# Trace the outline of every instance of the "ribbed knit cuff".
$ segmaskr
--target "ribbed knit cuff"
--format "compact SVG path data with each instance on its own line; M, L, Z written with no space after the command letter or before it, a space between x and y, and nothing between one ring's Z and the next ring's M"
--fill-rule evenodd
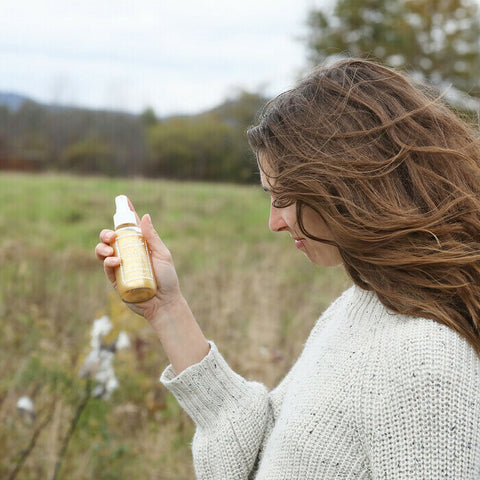
M230 368L213 342L210 342L210 350L206 357L200 362L187 368L177 376L170 364L161 375L160 380L176 398L179 403L199 428L208 428L228 415L235 415L239 409L247 409L252 402L252 394L257 397L259 387L263 390L263 385L253 382L248 382Z

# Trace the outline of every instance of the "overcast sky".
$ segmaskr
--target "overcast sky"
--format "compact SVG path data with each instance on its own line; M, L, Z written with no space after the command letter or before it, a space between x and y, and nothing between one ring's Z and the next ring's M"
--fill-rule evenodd
M306 49L300 38L306 34L305 20L309 8L324 6L329 0L0 0L0 90L24 94L42 102L53 102L97 108L121 109L136 113L150 106L160 116L176 113L194 113L217 105L238 88L257 90L263 88L266 94L273 95L289 87L306 63Z

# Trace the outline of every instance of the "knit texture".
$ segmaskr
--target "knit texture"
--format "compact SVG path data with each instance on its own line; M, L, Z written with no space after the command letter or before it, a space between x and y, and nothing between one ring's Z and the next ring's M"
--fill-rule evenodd
M248 381L232 371L212 342L209 355L177 376L169 365L160 378L193 420L197 426L192 446L197 479L222 480L369 479L408 480L433 479L480 480L480 361L471 346L456 332L434 321L390 313L380 302L375 294L353 286L328 308L315 325L297 362L277 388L270 392L262 384Z

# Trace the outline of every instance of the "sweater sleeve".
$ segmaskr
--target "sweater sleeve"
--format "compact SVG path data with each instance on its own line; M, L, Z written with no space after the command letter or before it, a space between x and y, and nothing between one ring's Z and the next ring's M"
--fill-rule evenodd
M473 349L466 341L449 328L421 318L404 341L386 341L384 345L391 352L382 354L383 362L381 368L370 371L364 390L361 429L365 436L366 453L369 458L373 479L411 479L424 480L451 479L472 480L480 478L480 362Z
M215 344L211 342L210 352L200 363L191 366L177 376L170 365L163 373L160 380L173 394L179 403L197 425L192 447L195 471L198 479L221 480L246 480L252 474L267 431L271 426L273 420L266 387L259 383L247 381L232 370L217 350Z

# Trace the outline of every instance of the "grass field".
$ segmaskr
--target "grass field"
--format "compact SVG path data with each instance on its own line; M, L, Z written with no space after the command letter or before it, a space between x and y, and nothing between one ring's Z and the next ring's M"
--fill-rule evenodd
M106 281L101 264L93 257L100 229L111 228L115 194L127 193L140 213L150 213L155 226L174 256L183 291L207 337L215 341L231 366L244 376L273 387L292 365L318 315L349 283L340 269L321 269L310 264L293 246L289 235L273 235L268 229L269 198L260 187L142 180L124 180L88 177L0 174L0 354L2 369L0 380L0 479L103 479L181 480L193 478L190 444L194 426L157 379L167 362L149 324L126 309ZM78 374L88 352L92 322L104 314L109 316L113 324L112 339L122 330L127 332L132 346L117 353L113 364L120 385L109 400L87 397L89 382ZM25 394L35 402L35 419L20 416L15 404Z

